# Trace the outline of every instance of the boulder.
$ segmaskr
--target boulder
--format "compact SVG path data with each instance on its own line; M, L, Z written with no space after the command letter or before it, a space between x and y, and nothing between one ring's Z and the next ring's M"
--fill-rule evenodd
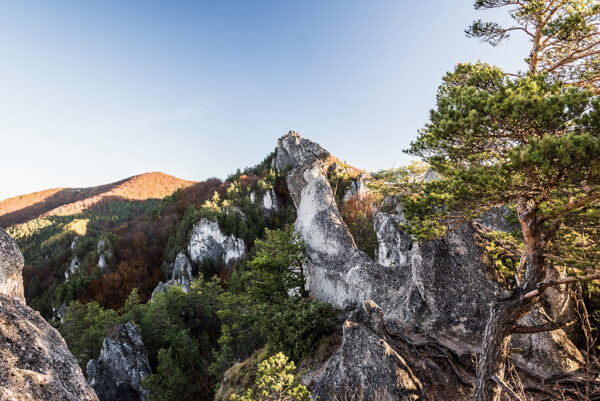
M23 401L37 400L98 401L97 396L87 383L75 359L68 349L66 344L58 332L42 318L40 314L27 306L24 301L21 272L23 265L23 258L15 242L0 228L0 361L0 400Z
M97 360L90 360L87 365L88 382L94 389L100 401L148 401L148 391L142 388L142 381L145 376L151 373L147 352L138 329L131 323L119 325L112 334L104 340L100 355Z

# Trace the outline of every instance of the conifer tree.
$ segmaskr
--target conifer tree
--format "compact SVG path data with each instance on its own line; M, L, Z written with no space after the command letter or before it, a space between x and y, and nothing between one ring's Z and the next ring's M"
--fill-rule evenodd
M557 324L528 327L519 326L519 320L533 308L547 288L559 284L600 278L600 273L589 270L590 260L598 254L599 232L592 224L598 221L600 189L600 101L596 96L600 79L600 37L599 26L600 6L596 0L476 0L475 9L506 7L516 24L510 27L476 21L466 33L496 46L515 31L529 35L532 45L526 72L508 74L486 64L462 64L446 76L438 92L436 109L431 112L430 120L408 152L420 156L441 175L442 179L425 184L420 193L404 197L403 202L411 231L424 237L442 235L446 229L501 205L514 205L521 230L523 252L515 276L515 284L510 291L498 297L490 312L484 336L479 363L475 397L477 401L499 400L503 386L505 365L511 333L531 333L558 328ZM547 274L553 263L574 266L581 275L549 280ZM590 252L572 252L579 247Z

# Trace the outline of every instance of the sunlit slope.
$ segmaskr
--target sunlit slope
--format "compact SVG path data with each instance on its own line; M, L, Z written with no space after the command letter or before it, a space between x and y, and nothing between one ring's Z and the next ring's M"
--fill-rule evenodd
M178 189L192 185L195 182L183 180L161 172L154 172L135 176L113 183L100 186L85 188L56 188L10 198L0 202L0 226L5 227L23 223L41 216L77 214L105 200L134 200L161 199Z

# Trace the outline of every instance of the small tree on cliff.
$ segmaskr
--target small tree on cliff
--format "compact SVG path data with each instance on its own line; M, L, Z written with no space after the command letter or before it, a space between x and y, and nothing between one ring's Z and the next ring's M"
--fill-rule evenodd
M515 204L521 229L524 251L515 276L516 283L511 292L498 299L491 311L484 336L476 386L475 400L480 401L498 400L504 383L504 367L511 333L544 331L553 327L520 327L517 322L532 309L546 289L554 285L580 280L600 278L598 273L585 274L586 259L598 249L599 231L589 224L598 220L600 189L600 104L595 95L600 89L600 34L599 27L600 5L595 0L476 0L475 9L507 7L516 24L506 28L494 23L475 22L466 33L496 46L512 32L521 32L529 36L532 44L526 73L508 75L496 68L484 65L461 65L445 77L437 97L437 108L432 112L430 121L408 152L422 157L444 178L424 185L422 193L404 198L403 202L412 232L423 235L440 235L449 226L503 204ZM547 271L552 261L578 267L584 276L547 281ZM574 244L591 252L573 253ZM586 235L572 235L577 229Z

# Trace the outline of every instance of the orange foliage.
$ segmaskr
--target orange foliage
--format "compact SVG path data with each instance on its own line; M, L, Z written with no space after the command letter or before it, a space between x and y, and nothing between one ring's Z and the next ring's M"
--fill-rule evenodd
M117 309L121 307L132 290L137 287L143 301L148 300L153 290L161 279L160 266L163 260L167 242L177 223L190 205L201 206L204 202L212 197L216 190L222 196L228 185L216 179L198 183L180 190L177 199L167 206L160 217L151 220L141 217L116 228L113 232L119 237L118 242L114 244L116 269L99 277L91 282L81 299L83 302L95 300L105 307Z

